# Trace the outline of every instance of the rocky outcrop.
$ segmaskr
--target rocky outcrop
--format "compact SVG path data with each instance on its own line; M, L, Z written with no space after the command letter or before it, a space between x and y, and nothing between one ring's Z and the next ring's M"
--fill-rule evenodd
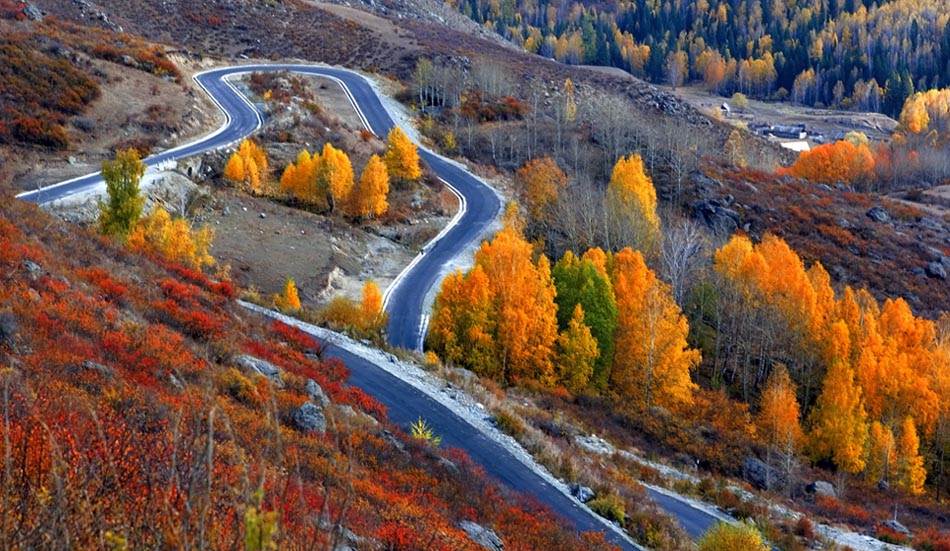
M235 358L235 364L250 373L261 375L267 378L272 382L279 387L283 387L283 383L280 376L280 370L272 364L264 360L247 355L242 355Z
M294 413L293 420L294 424L301 432L325 432L327 427L327 421L321 407L309 401L301 405L299 409Z
M757 488L766 491L782 488L787 484L784 475L764 462L754 457L747 457L743 463L743 478Z
M741 219L737 212L727 207L721 199L714 199L707 201L699 201L693 204L694 214L697 220L717 234L723 236L729 236L739 227Z
M324 392L321 386L311 379L308 379L305 385L305 391L310 401L320 406L325 406L331 402Z
M935 261L928 264L925 269L926 275L932 278L943 280L947 280L947 273L946 269L942 263L938 261Z
M474 522L468 521L461 521L458 526L464 531L473 542L491 551L503 551L504 547L504 542L493 530L486 528Z
M875 206L866 212L866 216L877 222L882 223L886 223L890 221L890 216L886 209L880 206Z
M571 483L568 488L572 496L573 496L583 503L587 503L596 497L595 492L589 487L576 483Z
M810 495L837 498L837 494L833 484L825 481L816 481L809 484L805 487L805 492Z

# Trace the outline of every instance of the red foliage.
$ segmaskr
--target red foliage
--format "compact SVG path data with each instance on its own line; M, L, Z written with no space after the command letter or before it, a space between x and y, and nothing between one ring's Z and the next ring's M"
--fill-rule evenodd
M870 514L861 506L844 503L833 497L818 495L815 499L815 506L818 511L827 518L832 519L838 522L844 522L856 526L868 526L872 520Z
M86 278L89 282L98 287L105 299L114 302L121 300L128 292L128 288L124 285L114 280L107 271L99 267L88 268L77 270L77 274Z

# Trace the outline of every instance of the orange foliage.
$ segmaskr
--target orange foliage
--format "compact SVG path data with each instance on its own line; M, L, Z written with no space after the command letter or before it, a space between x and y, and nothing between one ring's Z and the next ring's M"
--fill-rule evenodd
M792 176L808 180L812 182L834 184L840 182L847 184L859 184L863 183L874 175L874 166L875 158L866 144L856 145L848 140L841 140L833 143L820 145L809 151L802 152L794 164L785 171Z

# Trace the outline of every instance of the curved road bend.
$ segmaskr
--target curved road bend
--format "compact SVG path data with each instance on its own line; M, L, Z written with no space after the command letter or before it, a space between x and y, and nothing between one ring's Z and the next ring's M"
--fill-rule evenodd
M391 420L405 427L420 417L428 419L441 434L446 445L462 448L489 473L513 489L531 494L571 521L581 530L603 530L604 526L584 508L549 484L498 445L420 391L399 380L380 368L335 346L330 346L331 354L343 360L352 372L350 381L386 404ZM428 248L391 294L388 309L390 317L388 332L390 344L410 349L420 348L424 297L438 277L443 265L487 228L500 208L500 202L492 191L457 165L426 151L421 151L422 156L438 174L464 196L468 207L458 224ZM301 65L249 65L212 70L196 75L197 84L206 90L228 119L225 126L203 139L149 157L143 161L149 166L195 155L234 143L256 130L263 123L260 112L227 81L226 77L246 72L284 70L336 79L341 82L365 124L379 136L385 136L394 124L374 90L364 78L347 70ZM36 203L46 203L102 184L100 173L95 173L41 189L20 194L20 199ZM664 496L651 493L660 505L675 515L693 536L715 522L713 517L684 505ZM632 545L612 531L607 531L608 537L625 549L634 549Z

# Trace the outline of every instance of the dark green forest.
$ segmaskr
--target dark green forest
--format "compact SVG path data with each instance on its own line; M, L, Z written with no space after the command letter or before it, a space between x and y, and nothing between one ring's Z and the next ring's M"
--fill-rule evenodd
M652 82L677 85L700 81L710 90L725 95L738 92L761 99L787 100L808 105L883 112L896 117L911 92L950 86L950 14L944 0L674 0L567 1L533 0L450 0L461 12L533 52L565 63L616 66Z

